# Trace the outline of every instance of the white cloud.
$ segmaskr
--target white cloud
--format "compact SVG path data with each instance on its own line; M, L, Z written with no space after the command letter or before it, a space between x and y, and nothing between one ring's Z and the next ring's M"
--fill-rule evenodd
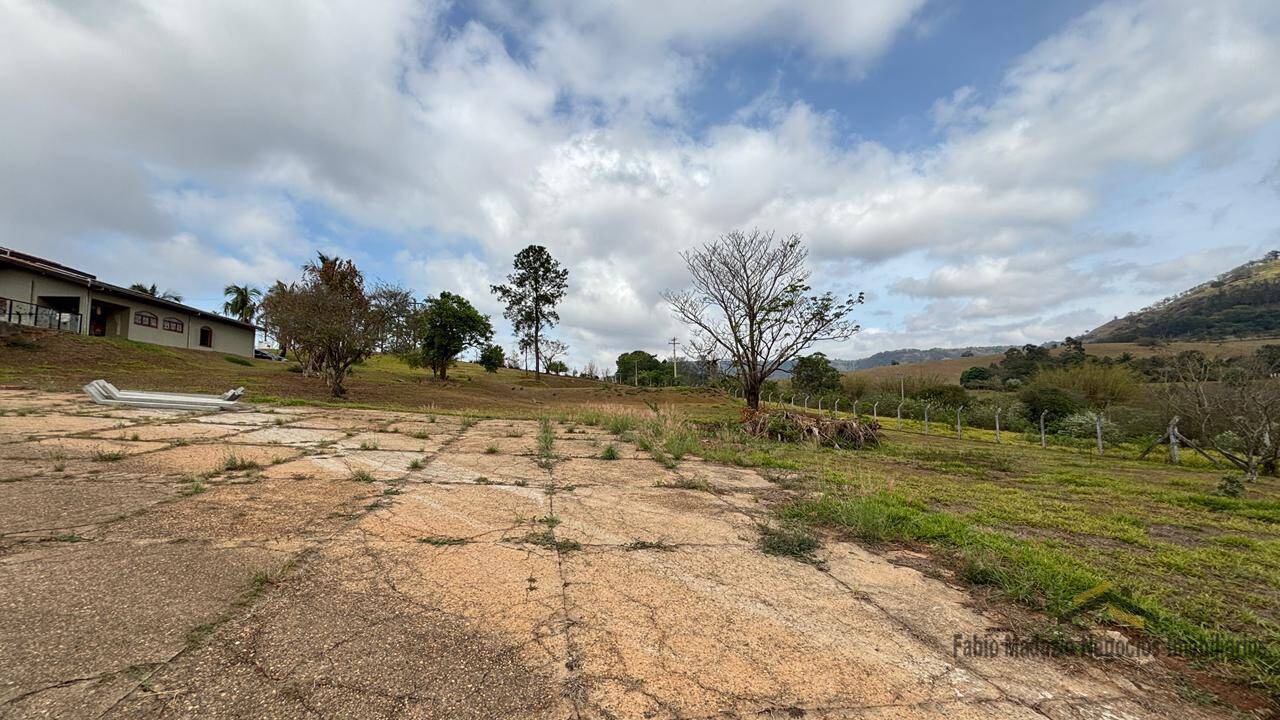
M1272 2L1121 2L1102 5L1025 54L991 92L961 87L932 107L943 139L931 147L906 152L845 134L840 116L769 92L719 127L690 128L689 98L724 52L765 44L800 54L819 71L853 83L923 14L923 1L636 3L534 0L517 13L506 3L481 4L477 19L453 30L441 27L438 5L396 0L347 6L241 2L64 6L11 2L0 8L0 92L19 111L0 113L0 135L23 140L0 146L0 234L25 249L111 268L173 276L176 288L290 276L315 246L369 252L304 218L323 213L394 238L400 275L425 293L455 288L494 313L487 286L504 275L512 253L530 241L546 245L572 269L562 331L584 360L656 343L677 330L657 294L684 281L677 251L732 228L757 226L804 233L822 267L882 267L906 256L923 263L894 282L868 273L872 290L889 288L931 304L929 313L904 311L906 330L873 329L846 347L958 337L968 344L1057 332L1093 308L1071 306L1074 296L1110 292L1098 267L1124 270L1105 254L1134 244L1115 227L1087 228L1115 187L1186 162L1229 164L1244 142L1280 118L1280 87L1263 68L1280 66L1280 13ZM1190 262L1147 269L1147 279L1174 281L1205 266ZM819 281L857 288L857 277Z

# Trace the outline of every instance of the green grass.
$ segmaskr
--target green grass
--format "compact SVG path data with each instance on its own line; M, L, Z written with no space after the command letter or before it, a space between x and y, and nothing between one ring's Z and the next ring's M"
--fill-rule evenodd
M234 356L224 356L224 361L234 364L248 367L252 367L252 362L245 358Z
M616 460L620 457L618 449L614 443L608 443L603 449L600 454L600 458L606 460Z
M761 551L767 554L791 558L816 565L817 559L814 554L822 545L814 534L796 522L779 526L768 525L760 527L758 543Z
M260 468L260 463L251 459L238 456L234 453L230 453L225 457L220 469L226 472L230 472L248 470L255 470Z
M964 581L994 588L1007 599L1043 611L1050 622L1065 626L1138 622L1146 633L1198 660L1218 661L1227 672L1272 691L1280 691L1280 481L1267 477L1247 489L1245 498L1215 495L1219 472L1034 447L998 446L889 432L879 448L854 453L756 440L733 433L721 434L699 453L711 459L764 468L787 468L789 473L765 473L793 498L775 508L780 528L813 527L863 541L927 546ZM1101 606L1081 614L1071 599L1106 582L1108 590ZM766 539L787 549L786 537Z
M467 544L471 542L469 539L463 538L440 536L425 536L419 538L417 542L434 546L451 546Z
M537 456L544 461L550 461L554 459L554 453L555 431L550 418L544 417L539 420L539 429L537 435Z

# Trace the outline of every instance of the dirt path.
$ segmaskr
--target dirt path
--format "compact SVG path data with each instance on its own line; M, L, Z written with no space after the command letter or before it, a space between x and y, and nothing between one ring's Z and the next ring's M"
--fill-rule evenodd
M535 458L537 422L496 420L469 424L456 417L296 408L195 417L97 408L73 396L0 390L0 717L203 717L622 718L798 717L1127 718L1208 716L1204 708L1181 705L1116 662L966 657L955 653L955 640L1001 625L1001 619L970 610L966 593L851 544L827 546L822 567L760 553L755 542L770 484L754 472L687 460L671 471L618 442L619 460L598 457L613 438L596 429L557 428L554 464Z

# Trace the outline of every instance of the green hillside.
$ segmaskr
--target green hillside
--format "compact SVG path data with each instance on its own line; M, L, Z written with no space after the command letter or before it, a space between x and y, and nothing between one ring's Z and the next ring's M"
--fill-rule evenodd
M1280 251L1272 251L1263 258L1249 262L1225 273L1212 280L1160 301L1146 308L1102 325L1085 336L1088 342L1133 342L1145 339L1205 340L1246 338L1280 334Z

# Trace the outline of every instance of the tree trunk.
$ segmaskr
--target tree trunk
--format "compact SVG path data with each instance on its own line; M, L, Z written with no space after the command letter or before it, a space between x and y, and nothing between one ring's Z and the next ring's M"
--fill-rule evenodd
M760 387L759 383L749 381L744 383L744 396L746 400L747 406L753 410L758 410L760 402Z
M540 352L540 345L539 330L536 324L533 333L533 346L535 358L535 379L540 379L541 372L540 361L541 357Z

